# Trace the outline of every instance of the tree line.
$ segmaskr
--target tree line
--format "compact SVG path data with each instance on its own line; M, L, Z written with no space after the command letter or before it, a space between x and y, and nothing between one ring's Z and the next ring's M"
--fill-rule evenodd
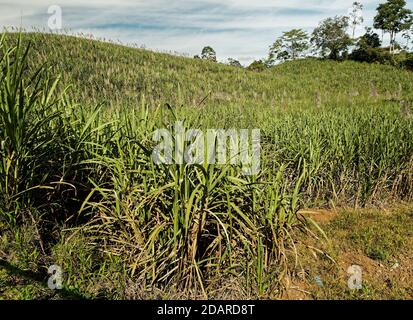
M349 15L330 17L321 21L313 31L311 35L302 29L296 28L285 32L270 46L268 56L261 60L257 60L247 67L249 70L259 71L282 62L311 57L318 57L326 59L343 60L349 59L362 62L392 64L401 64L413 70L413 54L408 52L413 35L413 11L407 8L406 0L388 0L378 6L373 26L367 27L364 34L356 39L356 28L364 23L363 12L364 6L359 2L353 2ZM217 62L217 56L215 51L212 47L208 46L203 48L201 55L194 58ZM229 58L226 64L237 67L243 67L237 59ZM389 46L384 48L381 46L387 33L389 37ZM407 42L400 44L397 40L399 35ZM381 35L376 33L373 28L381 31Z

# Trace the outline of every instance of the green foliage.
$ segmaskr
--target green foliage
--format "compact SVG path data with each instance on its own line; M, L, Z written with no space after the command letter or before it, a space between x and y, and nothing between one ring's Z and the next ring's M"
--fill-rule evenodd
M391 65L395 65L396 63L393 56L387 51L383 50L379 48L366 47L362 47L353 51L349 57L352 61L353 60L360 62L373 63L377 63Z
M270 48L268 60L268 64L273 64L277 61L295 60L295 59L303 57L309 48L309 38L307 33L301 29L295 29L283 33L283 36L278 39Z
M235 67L237 67L242 68L242 67L241 63L237 60L232 58L228 58L228 65Z
M396 54L392 54L385 48L380 48L381 44L380 37L369 28L368 28L365 34L359 39L358 43L358 47L350 54L349 59L361 62L373 63L377 63L390 65L397 66L403 68L407 70L412 70L411 61L411 54L405 51L401 51L400 53Z
M217 60L216 53L214 49L212 47L208 46L206 47L204 47L201 54L202 59L207 60L212 62L216 62Z
M345 57L347 53L348 47L353 43L346 31L349 26L349 18L345 16L337 16L333 18L328 18L322 21L319 25L313 32L311 40L316 49L320 52L323 57L327 57L331 59L339 59Z
M381 45L381 40L378 34L374 32L373 32L371 28L367 28L366 31L366 33L359 39L358 44L359 48L379 48Z
M251 71L260 72L265 71L267 69L267 65L261 60L254 60L247 68L247 70Z
M383 30L385 32L389 32L390 34L391 52L393 50L398 32L399 33L410 28L413 22L412 15L412 11L406 8L406 0L387 0L387 2L379 5L377 9L377 14L374 19L374 28Z
M5 43L4 36L0 41L1 58L0 63L0 186L0 218L6 219L9 224L15 224L23 201L29 202L31 198L26 195L36 188L42 188L41 184L51 172L44 171L44 164L48 162L48 158L54 133L49 130L51 124L58 115L53 109L56 102L53 96L58 80L51 81L43 64L28 75L28 55L30 47L30 43L24 48L19 37L16 47L9 48Z
M413 53L409 53L403 61L401 62L402 66L408 70L413 71Z

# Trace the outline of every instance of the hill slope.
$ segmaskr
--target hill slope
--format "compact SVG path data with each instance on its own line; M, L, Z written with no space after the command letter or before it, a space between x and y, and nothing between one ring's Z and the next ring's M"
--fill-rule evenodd
M182 104L189 106L198 105L209 92L211 96L205 101L207 106L230 105L250 107L255 106L279 106L282 100L297 104L313 105L317 95L321 96L324 103L350 98L357 100L364 100L377 93L381 97L387 97L391 94L413 97L413 73L401 70L388 66L363 64L352 62L319 61L314 59L288 62L261 73L247 71L242 69L204 61L164 54L112 44L66 36L38 34L27 34L23 37L34 42L35 55L32 61L35 65L47 61L53 65L56 73L62 74L63 83L72 83L79 103L97 103L105 101L111 104L121 104L136 103L143 93L154 104L167 102L173 105Z

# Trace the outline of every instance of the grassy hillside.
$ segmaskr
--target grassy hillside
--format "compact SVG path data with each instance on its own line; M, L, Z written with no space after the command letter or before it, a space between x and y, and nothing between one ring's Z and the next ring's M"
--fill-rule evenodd
M1 44L0 123L0 232L8 233L0 250L26 268L43 270L48 264L59 264L67 274L65 289L82 290L98 283L106 287L105 276L113 274L112 294L117 297L129 296L127 282L137 283L133 293L143 297L177 295L201 297L225 296L228 281L249 297L276 297L282 295L285 279L295 268L294 256L299 254L296 244L305 235L323 235L322 231L298 213L302 207L376 206L411 200L413 195L413 73L386 66L309 59L289 62L260 73L218 64L66 36L35 34L25 34L21 44L16 47L17 35L8 35ZM152 133L159 128L174 129L176 120L185 120L185 128L259 128L261 132L261 172L256 176L243 177L240 165L156 165L151 157L153 148ZM29 41L33 48L25 53Z
M62 83L73 85L77 103L95 104L103 101L113 105L135 104L139 102L141 95L145 94L151 106L166 103L173 105L197 106L207 94L211 95L202 105L247 108L256 106L265 107L280 107L282 99L286 105L311 107L315 104L317 95L321 96L322 105L333 105L344 102L360 103L373 100L380 102L398 95L404 98L413 99L413 73L387 66L363 64L348 61L341 63L333 61L322 61L311 59L289 62L260 73L195 59L174 56L112 44L66 36L35 34L27 34L24 39L33 41L34 50L31 61L34 66L47 62L53 66L54 72L62 75ZM377 95L377 99L371 99L372 95Z

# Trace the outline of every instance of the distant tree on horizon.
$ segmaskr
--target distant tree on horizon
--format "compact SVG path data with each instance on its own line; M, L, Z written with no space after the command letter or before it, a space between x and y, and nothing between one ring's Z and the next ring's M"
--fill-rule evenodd
M318 27L314 29L312 35L311 42L315 47L319 51L323 57L327 57L331 59L338 59L343 57L348 51L348 47L353 44L353 41L347 33L347 30L349 26L349 17L345 16L334 16L336 17L326 19L320 22Z
M240 67L241 68L243 67L241 63L237 60L232 58L228 58L228 65L236 67Z
M283 35L274 42L270 48L268 57L267 64L272 65L277 61L281 61L294 60L303 57L305 53L309 48L309 38L308 33L301 29L293 29L283 33Z
M254 60L247 68L247 70L252 71L260 72L265 70L266 68L267 70L267 65L261 60Z
M359 38L356 48L352 52L349 57L352 60L360 62L375 63L385 63L391 59L391 55L381 48L381 39L379 35L372 30L372 28L366 28L365 34Z
M362 36L360 38L358 42L359 47L364 47L364 48L368 47L373 48L380 48L382 43L380 37L377 33L374 32L372 28L368 27L366 30L365 34Z
M214 62L217 62L217 58L215 50L211 47L209 46L205 46L202 51L201 56L202 59Z
M355 36L355 33L357 26L361 25L364 21L363 12L364 5L359 2L353 2L352 9L352 10L349 15L350 21L350 23L352 27L352 37L354 40Z
M395 49L394 51L397 36L399 33L410 29L413 23L412 12L411 10L406 8L407 4L405 0L387 0L387 2L379 5L377 9L377 14L374 18L374 28L382 30L383 34L388 32L390 35L390 53L394 53Z

